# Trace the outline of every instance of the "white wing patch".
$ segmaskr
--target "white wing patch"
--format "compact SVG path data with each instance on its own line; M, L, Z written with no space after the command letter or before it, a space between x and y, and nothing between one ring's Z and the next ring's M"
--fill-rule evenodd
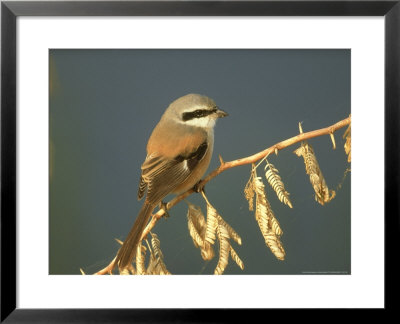
M188 171L189 170L188 166L188 162L189 161L185 160L183 162L183 169L184 167L185 171Z

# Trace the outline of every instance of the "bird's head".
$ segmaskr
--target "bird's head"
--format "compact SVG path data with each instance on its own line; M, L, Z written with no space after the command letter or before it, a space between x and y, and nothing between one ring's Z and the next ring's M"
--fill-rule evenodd
M170 118L172 117L177 122L196 127L199 127L207 129L214 127L217 119L228 116L226 112L218 108L215 102L209 97L197 94L189 94L174 100L167 109L165 114Z

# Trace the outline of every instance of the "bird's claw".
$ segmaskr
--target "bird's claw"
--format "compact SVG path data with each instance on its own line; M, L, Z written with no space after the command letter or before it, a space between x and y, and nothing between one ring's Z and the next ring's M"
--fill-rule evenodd
M164 210L164 216L165 218L169 218L170 216L168 212L167 205L168 204L163 201L161 201L159 207L160 209Z
M205 188L204 190L205 185L200 183L202 182L201 180L195 184L193 188L193 190L197 193L205 192Z

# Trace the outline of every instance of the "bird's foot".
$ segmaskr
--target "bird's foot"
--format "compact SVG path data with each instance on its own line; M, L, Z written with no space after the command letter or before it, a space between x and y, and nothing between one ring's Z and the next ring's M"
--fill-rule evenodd
M167 203L166 203L163 201L161 201L159 207L160 209L164 210L164 216L162 217L168 218L171 216L169 215L167 207Z
M201 180L195 184L193 188L193 190L197 193L198 193L204 192L205 194L205 188L204 190L205 184L201 184L202 182Z

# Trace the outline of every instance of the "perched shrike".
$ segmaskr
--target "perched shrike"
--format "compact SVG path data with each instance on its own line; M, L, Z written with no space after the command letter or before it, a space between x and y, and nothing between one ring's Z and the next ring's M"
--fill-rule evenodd
M179 98L170 104L154 129L148 141L146 158L141 167L141 174L138 195L139 200L143 197L147 188L147 195L142 207L127 237L117 255L115 264L122 268L126 267L135 257L140 238L154 208L161 203L163 198L171 193L180 194L193 187L199 182L206 171L211 159L214 141L214 127L217 119L229 115L217 107L214 101L208 97L196 94L189 94Z

